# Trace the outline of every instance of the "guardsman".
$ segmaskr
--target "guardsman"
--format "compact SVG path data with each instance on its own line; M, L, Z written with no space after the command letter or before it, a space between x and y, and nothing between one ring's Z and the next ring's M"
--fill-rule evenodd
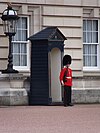
M72 60L70 55L65 55L63 58L63 66L64 66L61 71L60 73L60 77L58 78L60 78L60 82L63 87L64 85L64 105L65 107L69 106L73 106L72 102L71 102L72 88L72 71L70 67L71 62Z

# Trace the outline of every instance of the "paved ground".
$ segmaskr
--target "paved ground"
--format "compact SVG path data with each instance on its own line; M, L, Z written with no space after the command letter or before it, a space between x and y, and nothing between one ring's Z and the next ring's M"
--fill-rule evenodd
M18 106L4 107L0 107L0 133L100 133L100 104L88 105L76 105L72 107L54 106Z

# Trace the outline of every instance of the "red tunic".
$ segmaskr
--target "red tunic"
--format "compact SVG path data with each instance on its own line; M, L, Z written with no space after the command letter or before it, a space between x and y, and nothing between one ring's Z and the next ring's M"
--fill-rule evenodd
M60 82L63 80L64 74L67 69L66 80L64 84L66 86L72 86L72 70L70 68L66 68L66 67L62 69L60 73L60 77L58 78L60 78Z

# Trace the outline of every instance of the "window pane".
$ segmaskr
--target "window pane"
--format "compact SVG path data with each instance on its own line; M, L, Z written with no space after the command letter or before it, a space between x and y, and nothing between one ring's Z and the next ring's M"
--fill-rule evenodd
M22 18L18 19L17 24L17 28L21 28L21 19Z
M13 57L13 65L16 66L20 66L20 56L15 54Z
M84 20L83 23L83 31L86 31L86 20Z
M84 32L83 35L83 42L86 42L86 32Z
M95 54L96 56L97 52L97 46L96 45L92 45L91 47L92 51L92 54Z
M87 45L85 44L83 48L83 56L84 64L83 62L84 66L97 66L97 45L90 44L89 46L89 44Z
M84 56L84 66L91 66L91 57L89 56Z
M93 43L98 43L98 32L93 32Z
M87 66L91 66L91 56L90 55L86 56L88 57L87 62L88 60L87 65Z
M86 46L84 43L83 48L83 54L86 54L85 48Z
M22 55L21 58L21 66L26 66L27 64L26 55Z
M91 20L87 20L87 31L92 31L92 21Z
M92 64L90 65L94 66L97 66L97 57L96 56L92 56Z
M87 43L92 43L92 32L87 32Z
M85 64L85 60L86 60L84 55L83 57L83 66L87 66Z
M27 49L25 48L27 48L26 45L27 44L22 44L21 47L21 53L26 53L27 51Z
M21 46L17 43L13 43L13 53L20 53L20 47L18 46Z
M17 33L18 41L22 41L22 31L20 30L19 29Z
M93 31L98 31L98 22L99 21L95 20L93 22Z
M22 29L27 29L27 19L26 18L22 18Z
M21 34L21 30L17 29L17 33L15 35L13 39L13 41L21 41L22 40L21 37L22 39Z
M27 31L26 30L22 30L21 36L22 34L21 39L21 41L26 41L27 39Z

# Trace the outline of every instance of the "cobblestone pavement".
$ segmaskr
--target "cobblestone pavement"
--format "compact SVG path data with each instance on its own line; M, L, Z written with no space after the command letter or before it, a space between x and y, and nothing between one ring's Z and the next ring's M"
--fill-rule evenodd
M54 106L18 106L0 107L0 133L100 133L100 104L84 104L82 105L75 105L72 107Z

